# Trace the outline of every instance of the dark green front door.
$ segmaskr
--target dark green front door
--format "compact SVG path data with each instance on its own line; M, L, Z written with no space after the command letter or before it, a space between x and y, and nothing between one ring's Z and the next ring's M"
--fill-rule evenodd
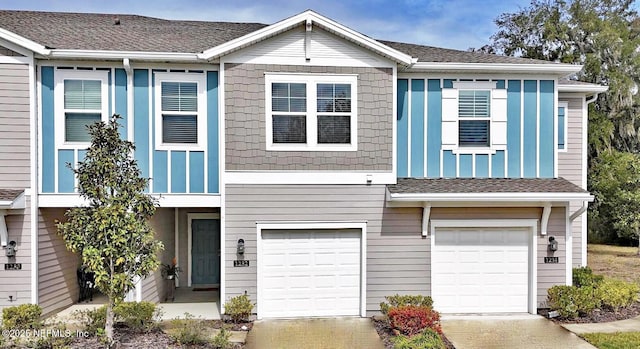
M199 285L205 284L210 285L220 283L220 224L218 219L192 219L192 284Z

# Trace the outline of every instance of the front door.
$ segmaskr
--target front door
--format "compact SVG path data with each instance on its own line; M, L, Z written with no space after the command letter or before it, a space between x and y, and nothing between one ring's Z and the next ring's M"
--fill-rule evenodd
M220 283L220 224L218 219L192 219L192 270L191 274L192 280L192 284L199 285L214 285Z

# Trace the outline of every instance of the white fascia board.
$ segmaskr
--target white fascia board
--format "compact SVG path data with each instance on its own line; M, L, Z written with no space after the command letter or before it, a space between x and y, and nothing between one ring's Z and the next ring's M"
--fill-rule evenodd
M49 54L45 56L48 58L87 59L103 59L122 60L127 58L131 60L160 61L185 62L202 62L197 53L156 52L124 51L89 50L78 50L59 49L55 50L51 50Z
M560 64L529 64L499 63L460 63L438 62L417 62L405 71L408 72L416 71L421 72L427 71L448 72L463 72L486 73L531 73L539 74L541 73L557 75L562 77L572 73L577 73L582 69L582 65Z
M160 194L162 195L155 194L151 195L158 200L160 207L221 207L221 202L220 195L216 194Z
M554 202L577 201L593 201L593 195L586 193L389 193L388 197L388 201L413 201L442 202L468 202L472 201L503 202Z
M21 36L17 34L2 28L0 28L0 38L4 39L19 46L23 47L38 54L45 55L45 56L49 54L50 50L46 48L46 47L26 38Z
M600 85L593 84L589 85L572 85L568 84L566 85L558 84L558 92L564 93L565 92L590 93L599 93L606 92L609 87Z
M226 171L225 176L225 183L230 184L329 184L395 184L397 180L396 176L391 172L385 172L381 173L377 172L293 172L271 171Z
M21 209L25 209L26 207L26 203L25 194L26 193L22 192L17 197L12 200L0 200L0 210Z
M221 201L219 195L205 194L152 194L153 197L158 200L159 207L220 207ZM89 205L88 201L81 198L79 194L40 194L38 198L40 207L61 207L65 208L70 207L85 207Z
M308 21L325 29L337 35L404 65L410 65L416 62L414 58L368 37L340 24L313 11L308 10L299 14L240 37L212 48L204 51L199 57L207 60L225 55L237 50L267 39Z

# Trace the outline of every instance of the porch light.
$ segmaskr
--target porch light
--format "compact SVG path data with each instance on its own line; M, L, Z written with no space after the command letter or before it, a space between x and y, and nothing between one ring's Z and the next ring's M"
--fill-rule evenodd
M549 240L549 242L548 246L549 250L553 252L557 251L558 247L558 242L556 241L554 236L550 236L548 240Z
M6 247L6 256L9 257L15 257L16 251L16 247L17 243L16 242L12 240L13 241L9 241L8 245Z
M245 243L243 239L239 239L237 243L237 254L240 255L244 255L245 247Z

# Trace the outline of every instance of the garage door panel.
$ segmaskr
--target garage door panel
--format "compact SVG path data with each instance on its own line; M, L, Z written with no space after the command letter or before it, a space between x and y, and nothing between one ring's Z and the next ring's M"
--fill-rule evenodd
M433 238L434 247L432 251L432 293L435 308L444 313L526 312L528 307L528 273L530 232L525 228L513 228L500 227L496 228L437 228Z
M355 230L341 231L264 231L261 259L268 261L261 270L261 297L260 312L262 317L291 317L360 315L360 259L361 233Z

